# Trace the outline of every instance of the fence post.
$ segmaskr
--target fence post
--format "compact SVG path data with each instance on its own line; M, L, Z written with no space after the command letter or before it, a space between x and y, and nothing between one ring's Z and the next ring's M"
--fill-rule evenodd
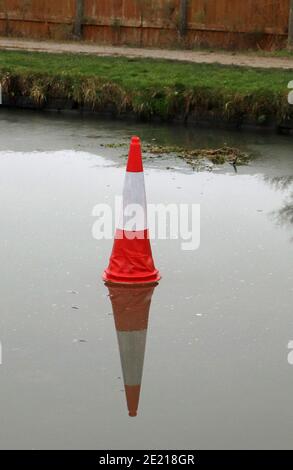
M289 18L288 35L288 47L289 49L293 49L293 0L290 0L290 5Z
M78 39L80 39L82 36L82 27L84 12L84 0L76 0L76 12L74 26L74 36Z
M180 36L183 37L184 37L187 31L187 14L188 0L181 0L180 3L179 22L179 28Z

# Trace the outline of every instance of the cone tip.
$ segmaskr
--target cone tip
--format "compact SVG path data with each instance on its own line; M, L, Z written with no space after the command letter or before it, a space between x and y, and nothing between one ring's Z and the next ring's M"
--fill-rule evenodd
M142 154L140 137L134 136L133 136L131 140L130 147L129 156L127 166L127 172L143 172Z
M129 411L129 417L137 417L137 412L135 411Z
M141 142L139 137L137 136L133 136L131 140L131 144L140 144Z

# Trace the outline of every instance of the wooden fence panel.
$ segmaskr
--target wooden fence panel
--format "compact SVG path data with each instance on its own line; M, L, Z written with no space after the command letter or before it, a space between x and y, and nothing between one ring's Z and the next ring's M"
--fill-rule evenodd
M226 0L192 0L189 4L189 27L196 29L200 27L200 29L245 33L250 32L267 32L271 34L286 34L288 29L288 22L289 0Z
M84 39L108 44L127 44L160 47L178 45L189 47L200 45L216 47L258 47L269 48L285 46L287 40L290 0L188 0L188 18L186 35L182 38L179 32L179 23L180 0L84 0L84 14L82 30ZM68 39L72 37L76 13L76 0L0 0L0 34L5 35L61 39Z

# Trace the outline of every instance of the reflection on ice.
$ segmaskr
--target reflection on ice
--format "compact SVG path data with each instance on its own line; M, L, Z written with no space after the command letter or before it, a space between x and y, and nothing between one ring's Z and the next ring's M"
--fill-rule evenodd
M142 380L146 341L148 327L149 313L153 294L157 284L139 286L133 285L129 286L125 285L118 285L107 283L109 294L111 300L120 354L127 404L130 418L137 416Z
M279 177L266 177L265 180L267 182L275 189L281 191L286 192L286 198L282 207L278 210L273 212L273 216L278 224L287 226L289 225L293 225L293 176L281 176Z

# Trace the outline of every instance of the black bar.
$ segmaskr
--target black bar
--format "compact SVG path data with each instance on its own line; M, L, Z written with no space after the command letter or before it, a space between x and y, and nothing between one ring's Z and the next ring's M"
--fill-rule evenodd
M283 465L292 463L292 455L291 451L196 451L192 450L174 451L173 450L167 451L150 450L144 451L115 451L0 451L1 464L5 462L10 465L21 465L22 467L27 464L32 468L53 468L58 465L74 465L74 467L89 468L102 468L109 467L123 469L149 468L155 466L161 467L164 464L171 468L177 466L189 468L203 467L209 467L216 468L223 465L227 468L237 468L237 465L247 466L256 465L264 466L265 465L274 466L278 468Z

